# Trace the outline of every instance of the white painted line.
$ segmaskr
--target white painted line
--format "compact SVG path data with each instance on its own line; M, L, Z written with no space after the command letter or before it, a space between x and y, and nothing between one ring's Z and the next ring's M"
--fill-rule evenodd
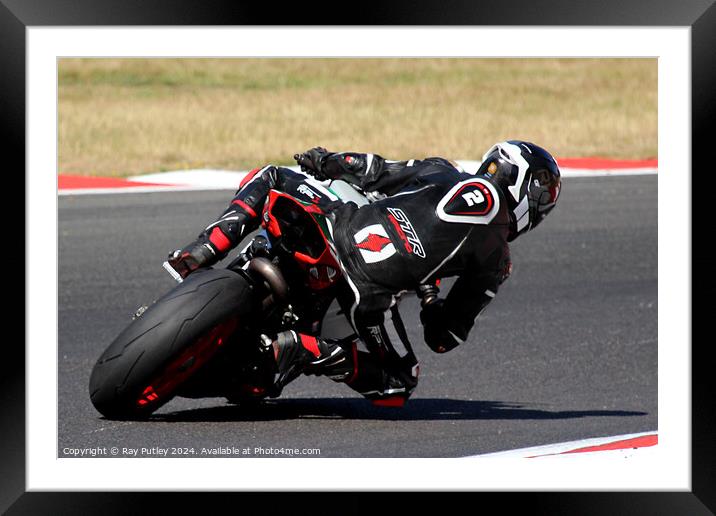
M128 178L128 181L174 185L185 185L189 186L218 188L222 187L236 189L243 178L248 172L240 171L205 169L178 171L135 176ZM656 168L587 169L570 168L566 167L561 169L562 177L590 177L636 175L649 175L658 173ZM479 167L480 161L458 161L468 173L475 173ZM288 168L298 172L300 167L294 166Z
M657 174L657 168L613 169L586 169L562 168L560 170L562 177L591 177L614 176L652 175Z
M248 171L240 171L213 169L196 169L190 170L166 172L128 177L129 181L156 183L194 185L224 185L228 187L236 187L242 178L246 175ZM593 169L584 169L568 167L561 167L563 177L580 177L610 175L640 175L657 173L657 169L652 167L635 168ZM480 161L471 161L461 160L457 162L469 173L475 173L480 165ZM300 168L296 166L284 167L298 172Z
M541 461L548 460L558 460L563 461L578 460L582 460L586 459L592 462L599 460L608 461L612 461L620 459L644 459L648 457L654 457L659 453L656 446L643 447L613 450L597 451L564 454L548 455L536 457Z
M201 186L184 186L168 185L166 186L152 186L120 187L98 188L89 188L67 189L58 190L58 196L75 195L110 194L141 193L174 192L189 191L226 190L229 188L221 186L217 187ZM232 191L237 188L231 188Z
M246 175L248 171L238 171L207 169L198 169L194 170L174 171L135 176L127 178L130 182L136 182L199 187L223 188L237 190L240 182Z
M212 169L196 169L192 170L174 171L133 176L128 178L128 182L153 183L157 186L90 188L63 189L58 191L58 195L78 195L140 193L169 192L212 190L237 190L241 181L246 175L248 171L239 171ZM618 176L648 175L657 174L657 168L608 169L589 169L561 168L562 177L595 177ZM457 162L469 173L474 173L479 166L480 161L460 160ZM293 166L287 168L299 172L299 167Z
M565 452L587 447L598 446L625 440L646 436L657 435L658 431L652 431L640 433L594 438L551 444L533 447L516 449L477 455L466 456L465 458L520 458L537 457L541 458L545 456L556 457L570 457L597 454L601 454L613 451L628 451L633 452L635 448L626 448L623 450L611 450L565 454ZM651 446L643 449L653 448L656 446ZM636 450L642 450L642 448L636 448Z

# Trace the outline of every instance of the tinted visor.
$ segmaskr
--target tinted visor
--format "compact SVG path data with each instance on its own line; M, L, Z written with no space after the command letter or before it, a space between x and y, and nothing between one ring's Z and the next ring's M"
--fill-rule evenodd
M538 202L538 211L543 212L548 208L552 208L555 204L559 196L561 185L561 178L557 175L545 169L541 169L534 173L532 178L538 180L542 190L539 195Z

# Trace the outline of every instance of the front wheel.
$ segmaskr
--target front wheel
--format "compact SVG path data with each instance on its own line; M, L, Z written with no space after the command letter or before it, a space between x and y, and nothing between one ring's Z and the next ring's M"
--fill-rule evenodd
M108 419L140 419L146 417L173 398L180 386L209 360L238 328L249 323L253 312L257 308L252 287L243 276L226 269L198 270L151 306L125 329L103 353L93 368L89 384L90 398L95 408Z

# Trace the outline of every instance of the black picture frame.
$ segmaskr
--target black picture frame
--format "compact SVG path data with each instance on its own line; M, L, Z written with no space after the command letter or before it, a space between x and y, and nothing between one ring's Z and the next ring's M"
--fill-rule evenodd
M713 0L659 0L645 3L638 0L608 0L597 2L584 0L436 1L414 3L403 0L377 5L339 7L329 2L282 4L280 8L266 3L220 0L209 3L201 0L0 0L0 119L4 160L18 169L25 170L25 89L26 29L33 26L128 25L507 25L592 26L678 26L691 27L692 117L692 276L699 279L692 284L692 491L688 492L496 493L455 493L450 505L466 503L460 498L477 496L480 504L498 503L502 513L526 506L531 513L570 514L713 514L716 508L716 403L713 398L715 382L708 350L713 339L706 331L706 318L714 304L714 281L706 248L709 234L709 215L703 210L713 189L696 186L697 177L708 181L713 170L709 129L716 119L716 10ZM139 493L25 492L25 351L18 338L6 339L2 355L3 371L0 375L0 396L3 408L0 445L0 510L13 514L119 514L153 512L160 509L162 513L189 511L195 502L235 510L248 504L266 504L261 493ZM352 515L384 505L383 493L348 493L340 503ZM299 510L322 502L327 509L336 502L298 492L288 500L271 497L270 513L278 512L278 502ZM401 511L414 510L424 504L424 494L414 493L401 501ZM18 249L16 226L8 236ZM14 302L17 311L26 304ZM678 264L682 272L689 264ZM14 292L25 292L22 284ZM19 186L25 193L24 180Z

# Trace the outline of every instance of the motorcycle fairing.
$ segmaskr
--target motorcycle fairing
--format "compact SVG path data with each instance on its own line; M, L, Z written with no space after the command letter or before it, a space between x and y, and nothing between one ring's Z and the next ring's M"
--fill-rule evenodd
M297 263L307 274L307 282L312 289L321 290L332 286L340 278L340 267L332 243L326 220L326 215L317 202L309 202L303 201L285 192L270 190L264 209L262 223L274 244L280 241L284 249L290 253Z

